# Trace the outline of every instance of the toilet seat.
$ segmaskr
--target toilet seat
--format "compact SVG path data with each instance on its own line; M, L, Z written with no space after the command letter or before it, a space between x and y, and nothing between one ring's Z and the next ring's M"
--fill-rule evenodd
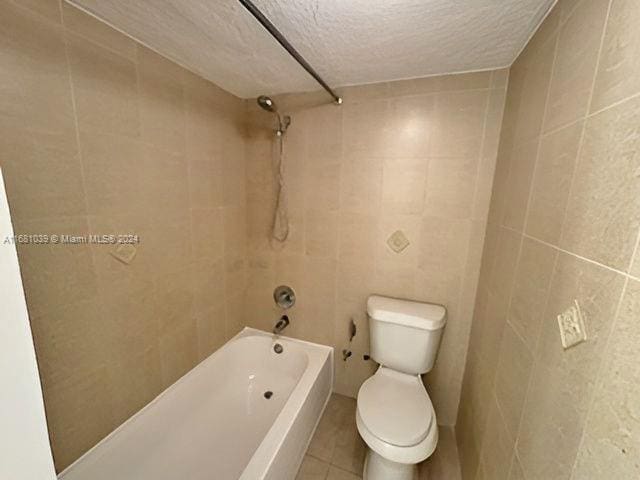
M424 387L418 376L406 374L382 367L374 375L364 382L358 394L358 407L361 417L367 428L382 440L393 445L404 447L416 445L426 437L432 421L432 414L431 403Z
M402 373L381 366L375 374L363 383L358 394L356 419L359 432L369 447L380 455L392 461L403 463L418 463L427 458L433 451L437 443L438 434L435 413L427 392L419 376Z

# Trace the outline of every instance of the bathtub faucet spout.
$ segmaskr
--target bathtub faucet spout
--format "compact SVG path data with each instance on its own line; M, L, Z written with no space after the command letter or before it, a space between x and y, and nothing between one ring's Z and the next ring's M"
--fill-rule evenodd
M290 323L289 319L287 315L283 315L273 328L273 333L277 335L281 333L289 324Z

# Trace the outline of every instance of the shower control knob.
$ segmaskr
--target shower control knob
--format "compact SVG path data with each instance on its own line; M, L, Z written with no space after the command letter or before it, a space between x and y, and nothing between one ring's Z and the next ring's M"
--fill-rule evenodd
M291 308L295 304L296 298L295 293L291 287L284 285L282 285L277 287L274 291L273 296L276 305L285 310Z

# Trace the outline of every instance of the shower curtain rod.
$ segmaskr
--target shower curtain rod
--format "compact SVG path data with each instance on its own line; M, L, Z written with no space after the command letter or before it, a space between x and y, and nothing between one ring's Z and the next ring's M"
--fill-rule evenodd
M342 104L342 98L337 95L320 76L313 68L297 51L282 34L258 8L249 0L238 0L258 21L280 44L332 97L337 105Z

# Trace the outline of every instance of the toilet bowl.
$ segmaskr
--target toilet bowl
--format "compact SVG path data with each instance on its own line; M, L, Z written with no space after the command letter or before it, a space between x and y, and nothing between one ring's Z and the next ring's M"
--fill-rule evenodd
M365 381L358 392L356 422L358 431L368 447L363 476L363 480L413 480L417 474L417 464L428 458L436 448L438 437L436 415L427 391L422 382L421 375L432 368L447 313L442 306L376 296L371 296L367 306L370 322L371 344L371 357L381 365L375 374Z
M377 372L364 383L358 394L356 420L358 431L369 448L363 478L370 480L413 480L415 473L416 465L430 456L435 449L438 438L438 432L434 409L419 376L400 373L381 366Z

